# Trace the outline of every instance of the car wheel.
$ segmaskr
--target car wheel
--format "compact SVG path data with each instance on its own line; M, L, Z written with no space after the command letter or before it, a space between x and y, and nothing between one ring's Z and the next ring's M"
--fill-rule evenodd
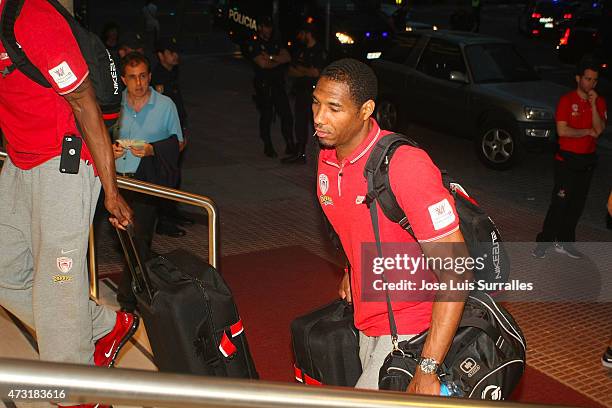
M376 119L379 125L382 129L393 130L397 129L398 121L398 110L396 105L392 101L382 99L379 103L376 110Z
M475 146L479 159L487 166L493 169L502 170L510 168L517 160L520 151L517 127L509 121L499 120L486 121L481 128L478 136L475 141Z

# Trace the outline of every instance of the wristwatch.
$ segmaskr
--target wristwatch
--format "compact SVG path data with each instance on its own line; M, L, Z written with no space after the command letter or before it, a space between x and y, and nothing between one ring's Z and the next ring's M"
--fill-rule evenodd
M435 359L426 357L421 357L418 361L419 366L422 372L426 374L431 374L436 373L440 365Z

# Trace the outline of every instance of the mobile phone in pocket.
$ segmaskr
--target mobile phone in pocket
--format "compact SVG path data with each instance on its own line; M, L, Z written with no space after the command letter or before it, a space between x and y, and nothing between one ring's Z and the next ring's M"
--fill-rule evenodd
M70 174L78 174L79 170L82 145L82 139L74 135L65 135L63 138L61 155L60 160L60 172Z

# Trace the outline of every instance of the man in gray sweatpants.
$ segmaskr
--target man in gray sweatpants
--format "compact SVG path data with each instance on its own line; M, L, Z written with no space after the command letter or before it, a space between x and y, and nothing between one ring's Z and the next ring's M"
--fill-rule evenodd
M131 210L119 194L115 177L114 162L108 136L89 76L89 68L66 21L46 0L27 0L14 26L14 35L21 48L15 49L13 40L0 37L0 126L5 134L8 157L0 174L0 304L36 331L41 360L112 366L119 351L136 329L139 321L132 313L118 313L98 305L89 299L86 259L88 234L101 184L106 192L105 205L111 215L110 221L115 227L124 228L133 220ZM50 86L42 86L12 64L20 52L24 53ZM0 0L0 14L7 2ZM73 169L66 170L71 161Z

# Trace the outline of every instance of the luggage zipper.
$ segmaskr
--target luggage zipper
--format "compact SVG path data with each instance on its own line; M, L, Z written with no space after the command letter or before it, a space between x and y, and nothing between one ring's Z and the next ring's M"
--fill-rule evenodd
M207 308L207 313L208 319L211 324L213 323L213 318L210 305L210 300L205 290L207 285L202 281L196 277L190 276L190 277L197 285L200 289L201 294L204 300L207 305L206 310ZM217 367L221 360L218 356L216 350L215 352L216 357L203 362L206 364L213 367ZM206 344L203 340L201 344Z

